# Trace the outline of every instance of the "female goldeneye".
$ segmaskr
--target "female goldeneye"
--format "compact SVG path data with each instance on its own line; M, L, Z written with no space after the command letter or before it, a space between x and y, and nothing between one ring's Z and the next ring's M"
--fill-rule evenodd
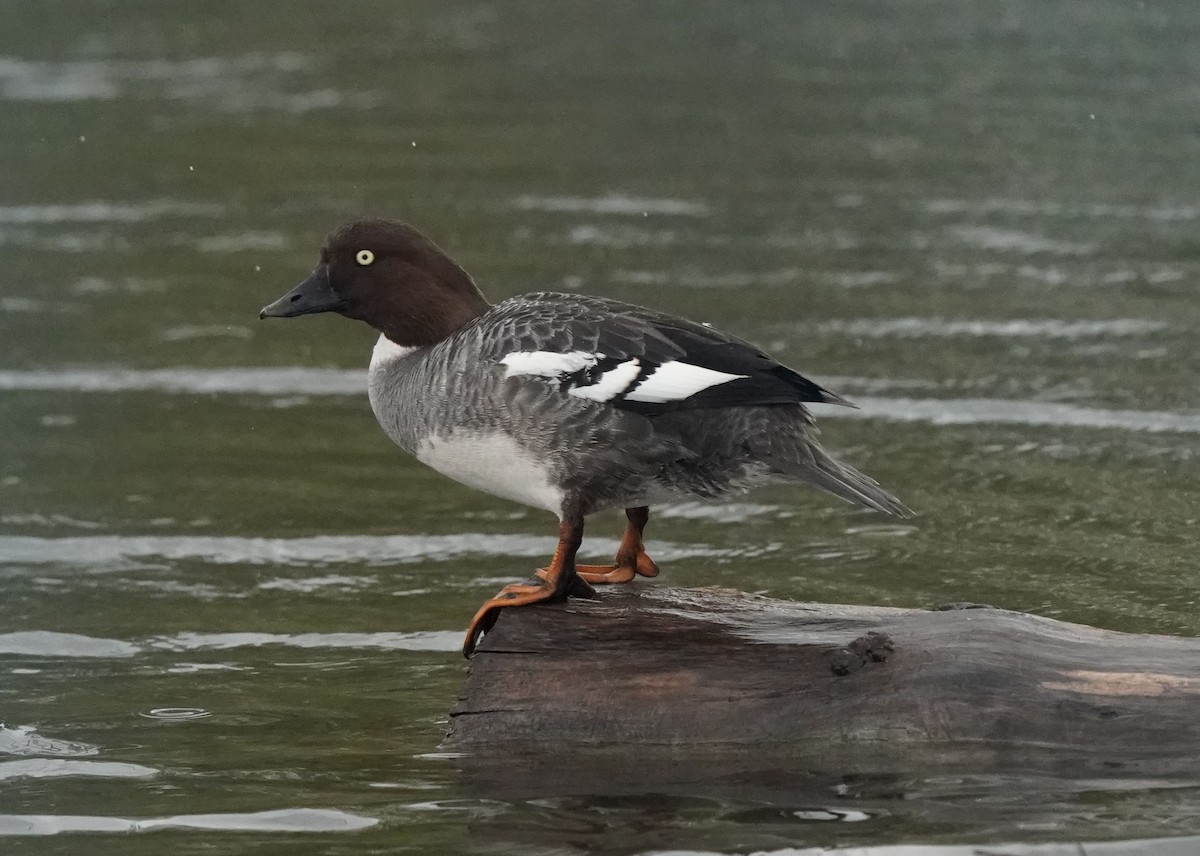
M902 517L911 512L870 478L832 458L819 444L806 402L848 403L740 339L674 316L604 298L550 292L522 295L491 306L465 271L413 227L397 221L374 219L349 223L331 234L310 277L261 311L260 317L287 317L330 311L364 321L380 332L369 368L369 399L379 423L392 440L423 463L468 486L551 512L560 517L558 546L548 565L526 584L509 585L478 609L462 648L468 657L503 608L596 594L590 584L623 582L659 573L641 540L651 504L681 498L717 499L779 476L803 481L857 504ZM575 564L588 513L624 507L628 523L612 566Z

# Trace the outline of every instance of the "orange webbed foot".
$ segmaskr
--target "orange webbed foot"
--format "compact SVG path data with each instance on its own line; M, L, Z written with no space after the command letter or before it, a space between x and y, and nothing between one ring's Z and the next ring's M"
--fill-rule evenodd
M576 571L580 578L591 584L622 584L632 581L636 576L653 577L658 575L659 569L656 563L642 550L638 550L634 555L619 555L613 565L577 565Z
M635 575L634 569L630 565L615 564L611 565L577 565L576 572L580 578L590 584L596 585L611 584L622 584L631 581Z
M583 536L583 517L564 518L560 523L558 547L548 566L537 571L529 583L508 585L481 606L472 621L463 644L464 656L471 657L481 638L495 625L501 609L543 602L561 601L568 597L597 598L593 585L626 583L638 576L650 578L658 575L659 567L645 552L641 536L649 515L649 508L642 506L625 509L628 523L613 565L575 565L574 558Z
M574 569L574 556L582 539L583 529L582 518L563 519L560 525L559 544L548 566L537 571L530 583L508 585L481 606L472 620L462 647L464 656L469 658L475 650L479 641L495 624L501 609L543 602L561 601L569 596L584 597L595 597L595 592L587 582L579 578Z
M555 587L547 582L536 584L511 584L506 586L498 593L483 604L473 618L463 644L463 654L467 657L471 656L480 638L494 626L501 608L519 606L556 599Z

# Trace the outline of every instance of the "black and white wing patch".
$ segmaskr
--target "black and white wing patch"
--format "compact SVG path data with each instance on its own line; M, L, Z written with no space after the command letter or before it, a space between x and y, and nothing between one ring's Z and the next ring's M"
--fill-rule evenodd
M495 307L490 335L483 341L483 356L504 365L507 377L537 377L558 386L566 395L650 415L676 410L765 405L792 405L814 402L845 404L849 403L781 364L748 342L702 325L637 306L594 297L545 293L511 299Z
M506 366L506 376L527 375L542 377L556 381L568 395L596 401L623 404L667 405L680 403L707 390L749 376L715 370L676 359L658 363L644 357L611 357L604 354L579 351L560 353L549 351L524 351L507 354L500 362Z

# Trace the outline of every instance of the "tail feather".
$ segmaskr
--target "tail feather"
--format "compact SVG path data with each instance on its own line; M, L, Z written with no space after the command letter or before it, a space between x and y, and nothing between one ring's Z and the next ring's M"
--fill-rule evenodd
M815 443L810 443L807 450L810 454L795 465L786 469L786 475L798 478L850 502L868 507L877 511L903 518L914 517L914 512L880 486L878 482L853 468L836 460Z

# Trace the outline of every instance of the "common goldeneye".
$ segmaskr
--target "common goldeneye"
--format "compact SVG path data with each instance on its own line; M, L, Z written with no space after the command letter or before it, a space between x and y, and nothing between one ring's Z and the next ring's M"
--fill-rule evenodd
M715 499L745 490L772 477L793 478L886 514L909 516L909 510L873 480L830 456L820 445L806 402L849 403L786 367L751 344L709 327L642 307L603 298L552 292L527 294L491 305L462 268L414 228L399 221L372 219L345 224L330 236L310 277L262 311L260 317L288 317L331 311L366 322L381 333L371 357L368 385L371 406L386 435L420 461L467 486L557 514L559 544L548 565L527 583L508 585L478 609L462 648L467 657L504 608L574 596L595 597L591 584L623 582L659 573L642 543L651 504L683 498ZM588 513L624 507L628 523L612 566L575 565Z

